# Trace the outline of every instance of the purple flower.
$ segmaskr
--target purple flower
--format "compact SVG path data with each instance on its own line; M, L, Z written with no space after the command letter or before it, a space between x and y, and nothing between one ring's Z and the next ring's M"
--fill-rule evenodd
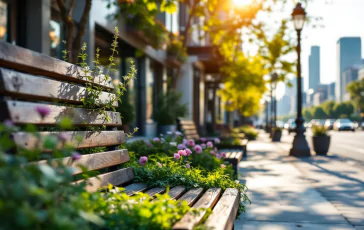
M200 138L201 143L202 142L206 142L206 138Z
M184 150L180 150L179 149L178 154L182 156L187 156L187 152Z
M215 144L219 144L220 143L220 139L219 138L215 138L214 140Z
M224 158L226 157L226 153L225 152L221 152L220 155L223 159Z
M197 154L198 152L198 154L202 152L202 147L200 145L196 145L195 147L194 145L194 150L195 150Z
M157 137L156 137L152 140L155 142L160 142L160 139Z
M139 162L140 165L145 166L146 162L148 161L148 157L144 156L141 156L138 162Z
M214 150L216 152L219 150L215 147Z
M157 166L160 168L163 166L160 162L157 162Z
M211 150L210 153L214 155L216 152L213 150Z
M221 164L221 168L226 168L226 165L225 164Z
M64 133L60 133L58 137L60 141L61 140L63 142L67 141L69 136L68 134Z
M41 117L42 119L48 115L51 113L49 112L51 112L49 108L44 106L38 106L37 105L36 110Z
M171 131L167 131L168 136L169 135L172 135L173 132Z
M181 154L175 153L174 154L174 158L178 160L179 160L181 156L179 155Z
M183 134L181 132L177 131L175 133L176 136L181 136Z
M72 156L71 157L73 161L76 161L80 159L81 157L81 155L77 152L73 152Z
M189 139L191 140L188 140L188 145L192 147L195 146L195 143L193 139Z
M208 141L206 145L207 147L212 148L213 147L213 143L210 141Z
M217 153L216 152L216 156L215 154L216 158L221 159L221 155Z
M190 169L191 165L190 167L190 164L186 164L186 168Z
M201 146L204 150L206 148L206 144L201 144Z
M184 149L187 147L183 144L178 144L177 148L178 148L179 150Z
M192 154L192 151L190 149L186 148L185 151L187 153L187 157L188 156Z
M188 140L187 139L183 139L183 142L181 142L185 145L187 145L188 144Z
M10 120L5 120L4 123L3 123L6 128L13 128L14 127L14 123Z

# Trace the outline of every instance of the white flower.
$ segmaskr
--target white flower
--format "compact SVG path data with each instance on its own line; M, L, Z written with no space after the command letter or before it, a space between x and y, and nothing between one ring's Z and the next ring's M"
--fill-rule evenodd
M89 66L85 66L83 69L84 72L89 72L90 71L90 67Z
M169 144L172 146L177 146L177 142L170 142Z

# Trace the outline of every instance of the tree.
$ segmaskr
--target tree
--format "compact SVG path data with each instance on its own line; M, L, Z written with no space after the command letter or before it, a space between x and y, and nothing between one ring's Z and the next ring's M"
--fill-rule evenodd
M364 79L360 79L362 80L352 82L348 84L347 89L350 95L350 97L357 110L360 112L364 112Z
M321 105L321 106L323 110L328 118L336 118L334 113L335 102L333 101L327 101L325 102Z
M327 117L327 116L322 107L320 106L316 106L318 107L313 107L311 112L313 117L316 119L326 119Z
M354 111L354 106L349 102L341 102L343 103L339 103L334 106L334 111L335 117L340 118L340 117L344 117L348 118Z
M303 116L306 121L310 120L314 118L310 110L311 109L303 109Z
M57 0L58 7L59 7L62 19L65 25L66 33L66 50L68 51L67 56L67 61L71 62L76 64L78 60L78 55L80 51L82 43L83 36L85 35L87 25L92 4L92 0L85 0L85 2L82 15L79 22L77 27L78 29L76 35L74 34L76 26L73 17L73 12L76 2L75 0Z

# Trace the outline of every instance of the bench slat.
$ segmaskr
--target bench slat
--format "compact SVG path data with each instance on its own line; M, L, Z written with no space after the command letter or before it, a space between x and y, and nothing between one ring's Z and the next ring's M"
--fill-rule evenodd
M168 195L173 199L178 199L186 190L187 189L183 186L177 186L169 190Z
M133 195L138 192L142 192L146 190L149 187L145 184L139 183L133 183L133 184L126 186L124 191L126 194L130 196Z
M185 138L190 139L192 139L199 140L200 138L198 134L193 134L195 135L185 135Z
M85 74L79 66L57 59L53 58L49 56L16 46L6 42L0 41L0 66L32 74L40 75L45 76L59 80L81 83L91 82L84 77L79 77ZM113 89L113 85L108 81L106 81L104 76L98 76L93 79L94 84L96 84L108 89Z
M43 77L31 75L7 69L0 68L0 79L3 81L0 81L0 93L7 95L25 99L30 100L57 101L70 103L77 104L82 104L82 100L86 98L87 94L86 88L75 84L49 79ZM111 93L103 92L99 95L98 99L102 103L106 104L111 98L116 96ZM118 105L117 101L113 102L113 106L117 107Z
M151 189L150 189L147 191L145 193L152 197L153 197L157 194L159 194L164 192L167 190L164 188L153 188Z
M195 125L194 121L190 120L180 120L180 123L183 125Z
M213 210L211 214L208 218L205 223L206 228L219 229L232 229L238 209L239 205L239 193L237 189L233 188L227 188Z
M186 135L198 135L198 134L197 130L184 130L183 134L184 133Z
M175 224L172 229L185 229L192 230L195 226L201 222L203 218L206 213L206 211L202 211L197 214L191 212L187 212L182 218L182 219ZM195 208L212 208L216 203L219 197L221 192L221 188L212 188L207 190L205 194L197 201L195 205L192 206Z
M124 168L119 170L108 173L103 174L96 177L93 177L86 180L87 184L85 189L89 192L95 192L99 190L97 189L103 188L108 186L108 184L111 184L115 186L128 182L134 179L134 175L132 169L133 168ZM80 180L76 182L73 183L80 183L84 181L86 181L85 180Z
M107 114L102 114L99 112L81 108L65 107L67 106L50 105L28 102L8 100L0 104L0 108L2 112L0 118L2 120L8 119L12 121L16 124L25 124L48 125L54 125L58 123L62 117L68 116L68 117L72 118L72 124L76 126L99 126L103 125L108 126L121 126L122 124L120 115L118 112L108 111L104 112ZM42 119L36 110L37 107L47 107L50 111L49 115ZM109 120L105 119L109 116Z
M179 200L183 200L187 201L188 205L191 206L194 204L201 195L203 192L203 188L195 188L190 190L181 197L180 196Z
M92 131L69 131L67 132L39 132L40 138L43 139L48 136L53 136L57 137L61 135L66 137L66 144L69 144L78 149L84 148L95 147L99 147L117 145L121 144L125 142L125 135L123 131L102 131L98 132ZM12 134L15 142L17 146L28 149L32 149L36 148L39 142L39 139L31 133L23 132L17 132ZM58 142L57 147L59 150L64 145L60 142ZM77 136L81 137L83 141L79 142L76 139ZM50 151L41 147L39 147L44 151Z

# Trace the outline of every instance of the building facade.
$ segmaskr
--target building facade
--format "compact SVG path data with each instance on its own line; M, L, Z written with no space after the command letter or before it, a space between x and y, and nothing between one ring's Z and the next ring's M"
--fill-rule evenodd
M344 96L343 97L343 101L350 101L350 96L347 90L347 86L350 82L358 80L358 70L360 70L356 67L349 67L344 71L342 75L343 91Z
M312 46L311 49L311 53L309 56L309 89L316 89L316 88L320 83L320 47L318 46Z
M352 66L356 66L360 65L362 61L361 52L361 37L343 37L338 40L337 45L337 61L336 65L337 67L335 93L336 101L342 102L344 98L345 88L344 82L342 77L344 71L348 68Z

